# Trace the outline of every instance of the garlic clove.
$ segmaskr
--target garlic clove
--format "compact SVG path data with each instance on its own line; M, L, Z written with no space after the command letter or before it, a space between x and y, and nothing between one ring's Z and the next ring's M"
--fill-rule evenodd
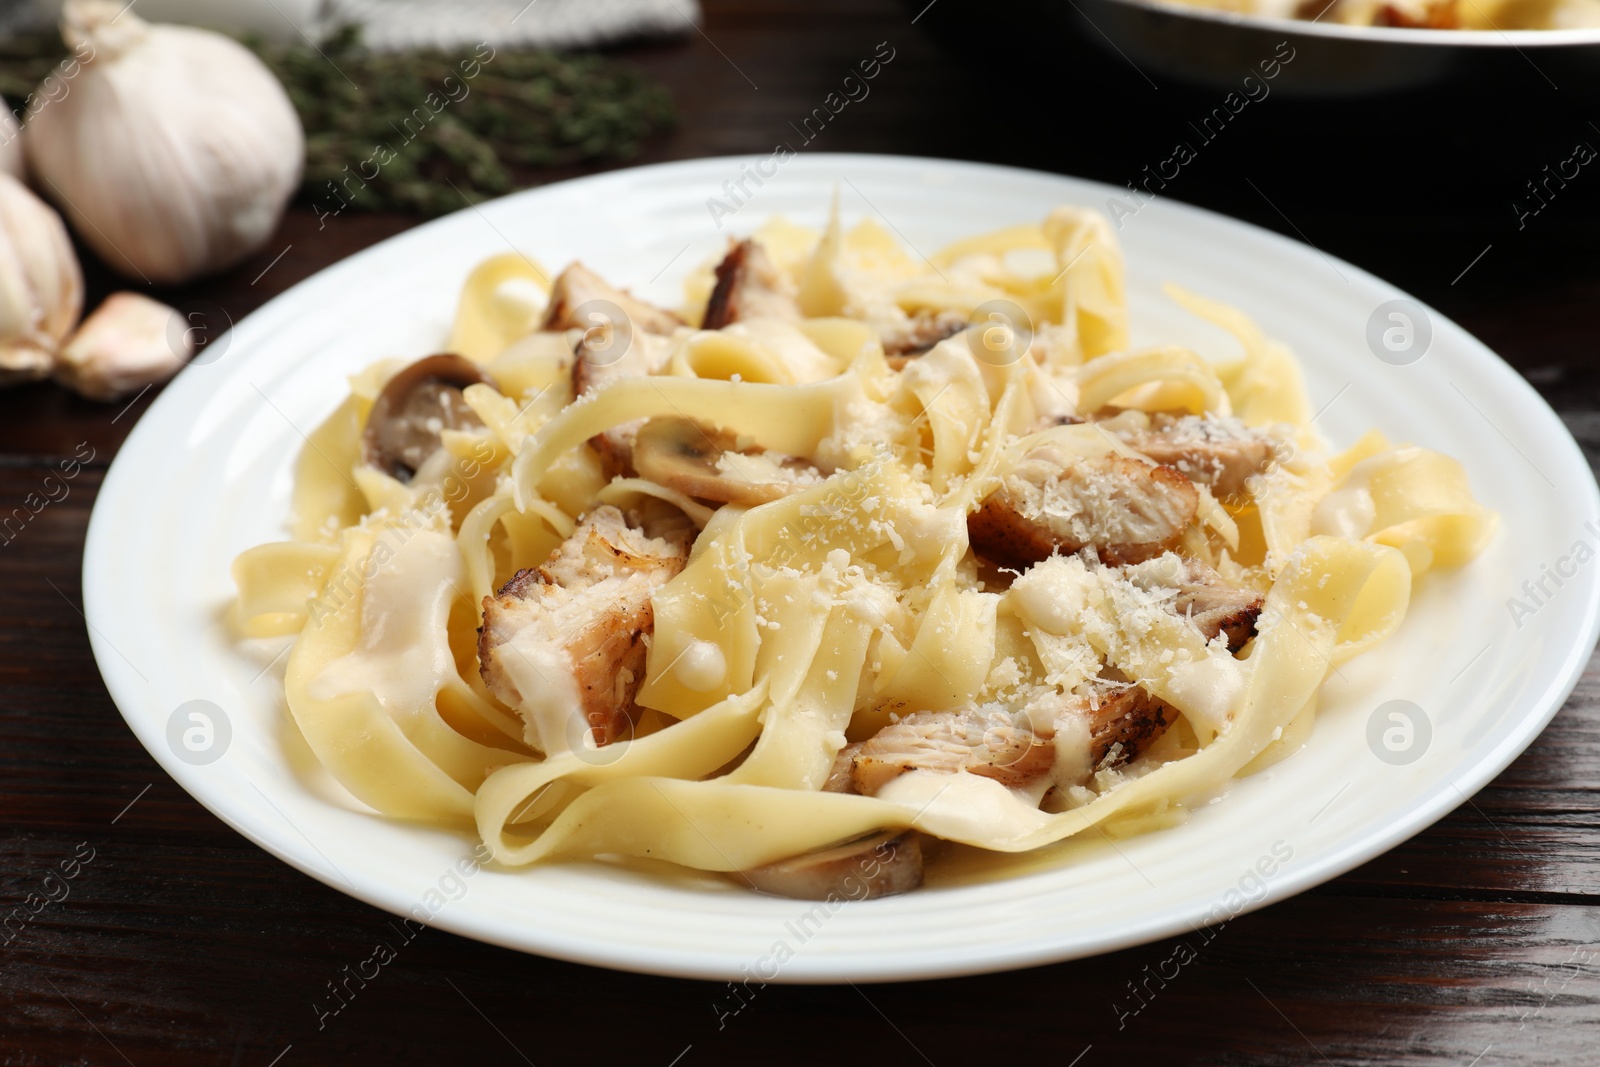
M70 46L89 46L71 92L30 116L23 131L28 167L72 223L80 238L115 270L148 282L177 284L236 264L269 240L299 180L304 158L304 139L297 114L281 84L254 54L227 36L194 27L146 24L120 0L69 0L63 7L63 37Z
M60 342L77 322L83 304L83 281L78 263L61 217L17 180L0 173L0 385L47 377Z
M60 351L53 371L58 382L91 399L109 401L134 393L174 375L194 353L188 331L173 329L179 321L176 310L136 293L120 292L112 294L88 317Z
M0 386L4 386L42 379L49 375L52 365L52 358L50 354L36 347L24 344L0 343Z

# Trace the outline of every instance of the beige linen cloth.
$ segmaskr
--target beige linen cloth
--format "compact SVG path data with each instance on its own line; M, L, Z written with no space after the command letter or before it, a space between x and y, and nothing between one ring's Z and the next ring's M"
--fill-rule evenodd
M697 0L293 0L133 0L132 10L147 21L184 23L259 34L274 40L316 39L335 26L352 23L362 27L364 41L375 50L391 51L424 48L457 48L485 43L492 47L572 49L597 46L632 38L692 33L702 17ZM62 0L0 0L0 36L48 28L58 21Z

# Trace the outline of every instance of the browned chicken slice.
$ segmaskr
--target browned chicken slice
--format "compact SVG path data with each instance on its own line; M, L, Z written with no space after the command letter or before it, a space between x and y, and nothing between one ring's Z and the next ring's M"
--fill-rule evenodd
M1198 509L1198 494L1193 484L1175 469L1112 453L1096 458L1082 458L1047 444L1029 451L968 519L969 538L975 551L1001 564L1021 568L1047 558L1057 549L1066 555L1092 546L1106 563L1132 563L1155 557L1175 546L1186 528L1194 522Z
M1391 3L1380 5L1372 17L1372 26L1420 29L1461 29L1461 20L1457 0L1425 0L1421 3Z
M672 349L669 340L656 335L644 334L633 336L619 355L610 348L618 343L612 336L597 336L597 331L592 331L577 342L571 374L574 396L579 398L616 380L649 376L660 370L670 356ZM630 476L635 473L632 460L634 441L645 422L641 419L620 424L592 437L588 443L597 453L607 477Z
M913 358L924 353L940 342L961 332L969 325L968 316L958 311L934 311L925 309L912 316L909 321L878 325L880 339L889 365L896 370L901 369Z
M1093 767L1117 767L1139 757L1179 717L1177 709L1138 686L1130 685L1101 698L1095 708L1085 699L1080 698L1082 709L1090 723L1090 758Z
M1168 605L1174 613L1189 618L1208 642L1225 633L1231 651L1238 651L1255 633L1255 625L1264 605L1264 597L1254 590L1238 588L1227 583L1213 568L1198 560L1174 555L1133 567L1122 568L1122 575L1138 587L1148 590L1173 590L1175 595Z
M1005 710L985 711L971 707L955 710L912 713L882 729L870 738L842 748L822 789L828 791L876 795L888 782L913 769L949 775L962 772L984 776L1011 788L1032 786L1054 773L1057 757L1057 736L1034 732L1026 719ZM1094 702L1083 696L1063 697L1062 713L1080 715L1089 726L1089 767L1117 767L1138 758L1179 717L1177 709L1137 686L1125 685Z
M575 748L586 726L596 744L613 742L634 718L634 697L645 675L646 637L653 632L652 594L684 568L687 554L682 543L651 538L629 525L617 507L596 507L540 568L518 572L495 596L485 597L478 647L481 674L491 693L524 716L527 741L547 754Z
M583 330L576 344L571 376L574 397L580 397L615 380L654 374L671 354L665 338L685 323L675 314L640 300L610 285L580 263L574 262L555 279L542 328L546 330ZM606 431L590 440L608 476L631 474L631 442L641 422L632 422Z
M553 282L541 329L551 331L578 329L587 331L604 324L589 313L608 319L616 313L600 307L584 307L595 301L607 301L627 317L632 329L648 333L669 334L684 323L676 314L636 298L625 291L614 287L579 262L573 262Z
M745 239L734 244L715 270L716 282L709 299L702 322L702 329L716 330L735 322L756 318L800 319L801 315L792 283L781 273L761 245L753 240Z
M819 482L822 476L816 467L805 460L747 445L742 450L737 435L684 418L664 417L649 420L638 431L633 446L633 465L639 476L703 501L753 506L775 500Z
M990 778L1008 786L1023 786L1051 772L1055 756L1053 740L1039 737L1004 710L987 714L977 708L910 714L882 729L871 738L842 750L826 787L840 792L848 774L849 791L874 796L885 784L913 768L949 774L963 771Z
M1236 419L1211 416L1177 415L1159 412L1151 415L1149 429L1124 431L1118 434L1129 446L1159 464L1171 466L1195 482L1207 485L1219 499L1245 495L1249 478L1268 469L1277 456L1277 444L1269 434L1247 427Z

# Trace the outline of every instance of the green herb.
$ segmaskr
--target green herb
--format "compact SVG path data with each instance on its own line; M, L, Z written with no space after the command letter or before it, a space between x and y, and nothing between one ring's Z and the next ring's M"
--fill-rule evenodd
M458 52L371 53L361 47L357 30L345 29L322 41L320 53L307 46L265 47L251 43L288 90L308 135L304 194L332 210L335 191L355 209L400 209L438 215L514 188L513 167L536 168L631 158L646 138L669 127L675 116L667 93L624 64L597 56L466 48Z
M669 128L676 119L668 93L626 64L600 56L468 47L457 51L369 52L361 45L358 30L349 27L332 33L315 49L305 43L283 47L245 39L286 87L306 133L306 165L301 197L319 211L400 210L430 215L446 213L528 183L537 169L627 159L637 154L644 140ZM26 99L66 53L58 39L29 37L0 43L0 92L20 115L27 112Z
M41 88L40 84L69 53L57 35L27 34L0 40L0 93L20 121L29 109L29 96ZM31 106L34 111L46 97L42 91ZM58 96L61 90L52 86L49 93Z

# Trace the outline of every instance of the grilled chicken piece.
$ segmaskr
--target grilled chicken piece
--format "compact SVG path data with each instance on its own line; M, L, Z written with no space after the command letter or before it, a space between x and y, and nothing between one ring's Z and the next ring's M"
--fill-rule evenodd
M968 519L969 538L975 551L1005 565L1021 568L1049 557L1056 550L1069 554L1091 545L1107 563L1133 563L1155 557L1172 548L1196 517L1199 495L1191 482L1176 470L1113 453L1092 460L1069 454L1049 444L1030 450Z
M612 382L626 378L644 377L658 372L671 356L672 347L668 339L652 334L633 334L619 354L613 348L619 343L615 336L601 331L591 331L577 342L571 374L574 397L581 397ZM588 443L598 454L607 477L631 476L635 473L632 461L634 441L645 420L640 419L620 424L591 438Z
M865 742L857 742L844 746L837 755L828 777L822 787L822 791L855 794L859 792L855 785L853 776L855 760Z
M1264 597L1257 591L1230 586L1213 568L1198 560L1172 555L1138 565L1121 569L1122 576L1140 588L1148 590L1173 589L1177 593L1169 605L1172 611L1191 620L1208 642L1225 633L1230 651L1237 652L1255 633L1255 625L1264 605Z
M793 285L778 269L760 244L749 238L734 244L715 270L716 284L710 296L701 326L707 330L716 330L735 322L762 317L795 320L801 316Z
M674 313L640 300L623 290L617 289L578 262L573 262L554 280L541 329L549 331L572 329L589 330L607 325L584 312L597 314L604 320L615 314L599 308L587 308L583 305L599 300L608 301L623 313L634 331L666 335L685 323Z
M877 324L881 343L890 366L897 370L902 369L910 359L924 353L940 342L963 331L969 324L967 315L957 311L941 311L921 310L907 321L890 324Z
M792 898L817 900L836 899L862 900L906 892L921 885L923 878L923 858L920 834L910 830L882 830L850 842L742 871L741 876L758 891Z
M1158 412L1150 416L1148 429L1123 431L1118 434L1129 446L1157 463L1173 467L1195 482L1207 485L1218 498L1239 497L1247 492L1247 479L1268 469L1277 456L1277 444L1269 435L1246 426L1237 419L1211 416L1177 415Z
M664 339L684 323L674 314L637 299L613 287L576 261L555 279L542 329L551 330L582 329L583 334L576 344L571 376L574 397L580 397L613 381L656 373L670 356L670 346ZM641 421L617 426L591 439L608 477L631 474L631 445Z
M1130 686L1100 700L1098 706L1091 708L1087 699L1081 703L1090 725L1090 756L1093 767L1116 767L1138 758L1178 717L1177 709L1138 686Z
M1422 29L1460 29L1462 24L1457 0L1423 0L1423 2L1387 3L1379 5L1372 15L1372 26Z
M912 768L950 774L964 771L993 779L1009 787L1026 785L1051 772L1055 756L1053 740L1039 737L1007 712L986 713L970 708L955 711L915 712L886 727L867 740L842 751L828 782L834 790L874 795L890 781ZM847 763L850 789L843 789L842 766Z
M945 774L965 772L985 776L1011 788L1033 786L1056 770L1057 736L1036 733L1027 720L1006 711L985 712L972 708L957 710L913 713L885 727L868 739L842 748L822 789L826 791L875 795L890 781L912 769ZM1088 723L1089 767L1117 767L1138 758L1178 717L1177 709L1137 686L1128 685L1093 703L1083 696L1064 697L1060 713L1080 716Z
M520 571L494 596L484 598L478 648L481 674L490 692L524 716L526 741L548 754L578 747L585 727L599 746L615 740L633 719L635 694L644 677L646 638L653 631L652 593L684 568L687 552L681 543L650 538L628 525L618 508L603 505L589 514L567 540L537 569Z

